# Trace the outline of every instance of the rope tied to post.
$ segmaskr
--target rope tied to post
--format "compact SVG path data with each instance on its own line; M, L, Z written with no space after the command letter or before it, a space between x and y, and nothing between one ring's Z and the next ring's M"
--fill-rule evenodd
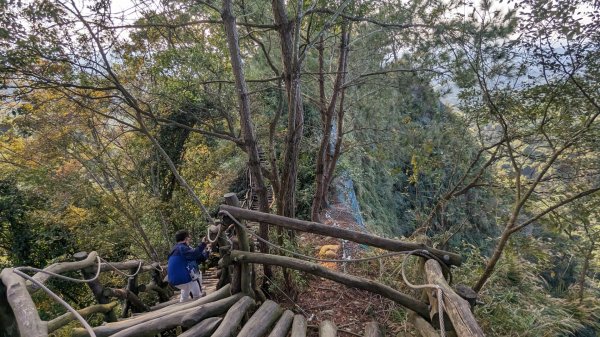
M436 289L437 293L438 306L439 314L438 312L439 319L440 333L441 337L445 337L444 312L443 291L441 287L435 284L428 284L416 285L411 283L406 276L405 271L405 267L407 259L412 255L415 255L420 251L416 250L415 251L411 251L406 254L403 260L401 269L401 273L403 280L410 288L417 289Z

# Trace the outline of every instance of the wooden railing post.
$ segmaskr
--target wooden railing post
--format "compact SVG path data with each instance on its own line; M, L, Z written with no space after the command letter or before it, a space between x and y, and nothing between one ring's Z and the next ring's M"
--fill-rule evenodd
M104 295L104 288L98 279L86 283L96 299L98 304L107 304L111 302L109 298ZM95 276L98 266L94 264L90 267L87 267L80 270L84 279L91 279ZM113 309L105 314L105 322L116 322L118 319L116 314ZM74 258L79 261L85 260L88 256L88 252L79 252L73 255Z
M252 272L252 267L250 264L240 261L241 265L240 276L240 281L241 291L245 294L253 298L255 298L254 292L252 288L252 279L254 276ZM246 252L250 252L250 245L248 236L245 229L240 223L234 222L232 221L235 225L240 250ZM235 193L228 193L224 196L226 204L236 207L240 207L240 202ZM227 219L232 220L225 216L223 220Z

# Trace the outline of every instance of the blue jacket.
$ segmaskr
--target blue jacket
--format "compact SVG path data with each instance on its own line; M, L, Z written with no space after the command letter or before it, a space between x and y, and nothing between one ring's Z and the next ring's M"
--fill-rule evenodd
M206 243L201 243L196 249L192 248L184 243L177 243L169 253L167 271L169 283L173 285L178 285L187 283L192 281L187 268L188 264L193 264L198 271L198 263L207 260L209 253L206 249Z

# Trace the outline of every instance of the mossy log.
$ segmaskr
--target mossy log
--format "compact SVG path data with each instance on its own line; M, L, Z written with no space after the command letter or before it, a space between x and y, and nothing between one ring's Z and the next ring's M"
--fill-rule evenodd
M93 314L98 313L105 313L110 311L114 309L119 302L113 302L106 304L101 304L93 305L76 311L83 317ZM70 322L76 319L74 315L70 311L64 314L53 319L48 322L48 332L50 333L66 325Z
M298 270L329 279L345 285L378 294L392 300L401 305L420 314L424 318L429 319L429 309L426 304L396 290L390 287L371 280L345 274L331 270L320 265L288 257L257 253L244 252L235 250L231 252L231 258L235 261L254 263L275 265Z
M266 300L244 325L240 332L238 333L237 337L249 337L264 336L270 329L273 324L278 320L281 315L283 310L281 308L276 302L270 300Z
M243 295L237 294L227 298L205 304L184 310L171 313L165 316L155 318L142 324L138 324L113 334L112 337L128 337L153 335L167 329L171 329L178 326L187 327L192 327L204 319L209 317L213 317L226 313Z
M0 279L6 288L6 299L13 312L21 336L32 337L46 337L48 334L47 323L41 320L36 307L27 289L24 279L20 276L14 273L12 268L5 268L0 273Z
M218 317L212 317L203 320L186 331L177 337L207 337L212 335L212 334L222 321L222 318Z
M442 273L442 270L438 262L434 260L428 260L425 264L425 270L428 283L438 285L443 290L444 309L450 320L458 337L471 337L484 336L484 333L471 312L469 303L454 292L454 291L447 283ZM437 296L437 291L434 289L430 291L433 302Z
M294 318L294 314L291 310L286 310L281 316L272 330L268 336L269 337L286 337L291 327Z
M234 336L239 329L239 325L247 311L254 307L255 303L253 299L247 296L242 298L229 309L218 329L213 333L212 337L230 337Z
M227 205L221 205L220 209L228 212L239 220L243 219L255 222L261 222L283 227L289 229L349 240L358 243L376 247L392 251L402 251L425 250L439 258L449 265L460 265L462 261L462 257L457 254L429 247L423 244L402 242L397 240L384 238L373 235L318 223L289 218L281 216L244 209Z
M307 333L307 321L306 319L303 315L297 314L294 317L290 337L306 337Z
M328 320L323 320L319 325L319 337L336 337L337 335L337 327L332 321Z
M366 324L365 329L364 337L384 337L383 331L382 333L379 323L375 321L371 321Z
M182 311L215 301L227 298L230 294L230 287L226 286L204 297L194 300L181 303L172 304L172 305L134 317L117 322L104 324L93 329L97 337L106 337L133 326L147 322L154 319L166 316L170 314ZM73 331L72 337L79 337L88 336L87 331L81 328L78 328Z

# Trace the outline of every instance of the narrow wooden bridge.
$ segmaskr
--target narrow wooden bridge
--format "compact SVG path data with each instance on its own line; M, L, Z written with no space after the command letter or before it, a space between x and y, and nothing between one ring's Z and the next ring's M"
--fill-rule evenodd
M204 273L203 287L207 294L199 299L179 303L171 287L164 281L165 269L160 264L141 261L105 262L94 252L75 254L75 261L57 263L40 270L29 268L6 268L0 274L0 336L45 337L60 329L69 329L72 336L173 336L192 336L297 337L310 335L306 316L282 309L279 304L267 299L256 282L252 264L265 264L298 270L383 296L405 307L417 332L424 337L453 335L460 336L484 336L471 311L475 301L475 294L463 288L458 292L449 285L444 276L451 266L462 263L459 255L418 244L403 242L340 228L240 208L235 194L226 194L226 205L221 206L222 223L209 229L212 238L218 243L220 257L218 269L210 269ZM252 252L246 222L264 223L288 229L347 240L400 253L420 256L422 271L428 285L413 287L422 289L422 297L415 298L378 282L329 269L319 264L291 257ZM76 311L72 311L48 321L41 320L31 295L41 289L49 291L44 285L48 279L73 271L80 271L99 304ZM119 272L128 278L122 288L110 288L101 284L98 277L103 272ZM318 336L337 336L337 328L332 321L322 321L318 327ZM92 328L82 318L93 313L103 313L105 324ZM363 336L385 336L375 321L365 325ZM152 293L161 302L154 306L148 306L140 299L145 293ZM122 318L116 317L117 298L122 302ZM84 328L73 328L75 319L80 320ZM36 272L30 277L25 271ZM226 233L236 234L230 238Z

